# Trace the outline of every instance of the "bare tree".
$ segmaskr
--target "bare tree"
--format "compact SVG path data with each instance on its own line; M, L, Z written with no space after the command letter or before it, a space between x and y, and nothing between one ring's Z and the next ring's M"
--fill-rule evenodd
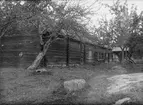
M72 37L72 38L77 37L78 37L80 40L83 35L87 35L83 33L87 32L86 25L83 21L88 18L87 16L91 15L91 11L90 11L86 8L81 7L79 4L79 3L75 5L71 5L70 6L69 1L61 2L58 4L54 3L56 2L40 2L39 6L42 5L46 4L46 9L43 8L42 11L37 17L38 17L37 21L39 28L39 33L41 46L43 46L43 48L41 52L40 51L33 63L27 68L30 69L36 69L39 65L42 59L45 55L48 50L49 47L51 43L57 40L64 39L62 38ZM43 42L42 36L44 32L49 32L51 33L47 35L48 39L46 42ZM62 37L61 36L62 34Z
M30 9L31 7L28 8L22 4L22 1L17 1L13 0L9 1L2 0L4 1L0 1L0 39L9 32L10 32L16 29L18 24L22 22L23 21L25 21L32 18L33 14L32 13L32 9L30 12Z
M132 28L131 26L132 22L132 12L135 11L135 8L129 12L129 9L127 5L127 1L125 0L123 4L122 5L120 0L118 0L112 5L114 6L108 6L110 9L112 14L114 14L114 17L111 22L112 30L112 34L114 38L113 41L113 46L120 47L120 48L122 52L122 58L121 56L122 60L121 58L122 62L125 57L124 54L125 49L127 49L126 42L127 44L127 40L130 36Z

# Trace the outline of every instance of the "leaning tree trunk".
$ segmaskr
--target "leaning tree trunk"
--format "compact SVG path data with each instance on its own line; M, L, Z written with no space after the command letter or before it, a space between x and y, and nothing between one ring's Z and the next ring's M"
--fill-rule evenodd
M31 70L36 69L40 64L48 49L52 41L50 38L44 45L43 51L42 51L38 54L36 58L32 64L33 65L31 65L26 69Z

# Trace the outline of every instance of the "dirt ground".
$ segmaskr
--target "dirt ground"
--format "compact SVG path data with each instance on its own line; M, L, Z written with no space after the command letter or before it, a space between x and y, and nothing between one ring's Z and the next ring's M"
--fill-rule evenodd
M48 72L44 73L37 73L20 68L1 68L0 71L0 79L1 77L0 86L0 91L1 95L0 104L28 104L38 104L42 103L42 105L53 104L59 104L59 103L63 104L63 102L68 103L69 101L72 102L74 101L74 98L78 97L78 101L83 102L87 100L89 101L93 99L92 98L96 99L96 103L97 102L105 100L106 101L105 97L105 93L102 92L105 91L105 87L107 86L107 78L114 75L120 74L121 73L115 71L111 71L112 66L120 65L115 63L111 63L109 64L102 64L94 66L89 65L79 66L67 68L61 68L57 67L51 68L47 68ZM85 91L80 92L75 94L77 95L73 97L67 97L64 93L60 93L61 90L57 91L60 87L63 82L64 81L74 79L81 79L81 78L86 80L88 83L92 85L90 88ZM97 87L96 89L92 87ZM91 96L89 97L87 99L87 96Z

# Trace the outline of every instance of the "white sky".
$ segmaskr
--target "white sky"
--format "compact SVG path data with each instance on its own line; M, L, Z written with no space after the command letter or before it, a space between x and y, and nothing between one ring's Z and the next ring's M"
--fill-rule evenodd
M97 23L98 19L100 19L102 17L106 16L108 20L109 19L112 18L109 12L109 9L104 7L103 5L100 10L96 12L99 14L92 16L91 25L99 26L98 25L98 21ZM132 5L137 6L137 11L139 14L142 10L143 12L143 0L128 0L127 2L129 9L130 9ZM99 0L100 3L109 4L107 5L112 5L113 4L113 0ZM96 0L94 0L90 0L89 3L90 5L91 3L92 2ZM96 9L98 5L96 4L92 6L94 6L95 7ZM120 0L123 1L125 0Z

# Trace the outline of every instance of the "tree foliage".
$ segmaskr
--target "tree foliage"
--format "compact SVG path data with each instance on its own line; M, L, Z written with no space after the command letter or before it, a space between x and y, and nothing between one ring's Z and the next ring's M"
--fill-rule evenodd
M136 55L136 57L140 57L140 59L143 55L142 53L143 51L143 46L142 48L143 44L143 20L142 11L139 15L136 13L134 13L133 17L132 30L131 34L127 41L126 46L130 47L129 48L129 53L130 53L129 57L133 57L131 56Z
M5 34L11 30L13 30L14 25L15 27L16 20L20 18L17 14L18 14L17 9L19 10L18 7L19 7L19 3L16 3L16 5L13 1L13 3L11 2L1 1L0 6L0 38L4 36Z
M131 15L128 10L127 3L125 2L124 4L120 4L120 1L119 0L111 7L110 8L112 12L115 16L113 20L112 21L111 26L112 24L112 31L115 38L114 41L114 46L117 46L121 48L122 50L123 48L124 50L126 41L130 35L131 23Z
M0 38L4 36L4 35L8 35L8 33L12 34L11 31L23 29L22 28L29 26L34 24L33 23L32 21L33 19L34 14L35 16L36 10L34 4L31 2L30 4L25 2L23 5L23 3L24 1L18 0L20 1L10 0L12 1L8 1L2 0L4 1L0 1ZM33 24L30 24L31 23Z
M112 32L112 28L111 21L108 21L106 17L104 19L103 17L100 21L99 19L99 27L98 28L94 28L94 36L96 36L97 42L99 45L103 46L107 46L111 48L112 47L114 36L113 38Z
M109 7L111 13L113 17L108 22L107 19L102 19L100 26L97 30L99 31L96 31L100 34L98 34L100 37L100 42L106 45L109 45L113 47L120 47L120 48L122 51L122 61L125 57L124 56L124 52L126 48L127 50L127 43L129 42L128 40L135 30L137 31L139 28L137 24L138 24L139 20L136 8L133 5L130 10L127 4L127 1L115 0L117 1L112 4L114 5L107 5L105 6Z

